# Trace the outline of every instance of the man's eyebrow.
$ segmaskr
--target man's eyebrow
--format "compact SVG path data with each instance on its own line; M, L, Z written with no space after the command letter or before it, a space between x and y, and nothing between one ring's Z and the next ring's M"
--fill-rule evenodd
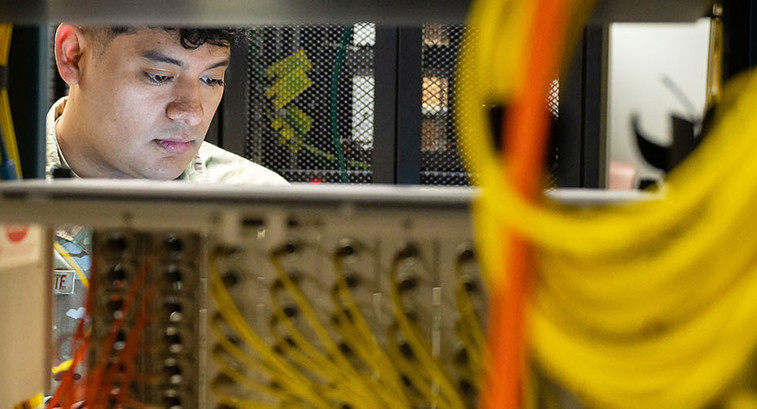
M184 62L168 56L156 50L147 50L142 53L142 57L151 61L172 64L184 69ZM230 64L230 59L224 59L208 66L205 70L208 70L220 67L228 67Z
M226 59L213 64L212 64L205 69L208 70L209 70L220 67L228 67L230 64L230 59Z
M171 64L183 68L185 64L181 61L168 56L156 50L147 50L142 53L142 57L155 62L159 62Z

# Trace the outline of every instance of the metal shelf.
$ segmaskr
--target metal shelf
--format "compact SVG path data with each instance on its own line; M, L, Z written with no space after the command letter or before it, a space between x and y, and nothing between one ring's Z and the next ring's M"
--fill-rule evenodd
M715 0L640 0L636 1L620 0L598 0L590 20L594 24L617 22L692 22L699 18L709 16Z
M24 2L16 0L0 0L0 14L3 20L19 24L38 24L74 21L86 24L145 24L211 26L291 23L350 23L364 21L396 25L415 25L426 22L463 23L472 0L229 0L28 0ZM590 23L601 24L615 21L660 22L692 21L707 14L714 0L599 0Z

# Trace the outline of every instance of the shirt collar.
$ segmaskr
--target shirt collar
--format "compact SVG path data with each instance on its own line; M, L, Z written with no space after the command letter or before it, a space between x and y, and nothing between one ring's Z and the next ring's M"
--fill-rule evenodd
M53 105L48 112L46 119L46 168L45 166L46 179L52 179L52 170L56 167L68 167L58 145L56 131L56 123L62 114L67 102L67 97L63 97L54 104Z

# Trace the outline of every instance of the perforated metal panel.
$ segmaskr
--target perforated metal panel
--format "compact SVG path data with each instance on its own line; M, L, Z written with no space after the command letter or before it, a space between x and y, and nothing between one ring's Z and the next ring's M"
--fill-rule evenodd
M426 24L423 30L423 84L422 111L423 117L421 142L422 156L421 183L431 185L467 185L471 183L469 174L463 164L460 155L461 143L458 138L457 126L464 127L468 126L466 117L458 118L456 112L456 97L457 61L461 51L471 46L464 36L465 26L459 25ZM555 121L559 115L559 83L556 79L551 84L546 100L546 106ZM548 157L547 185L553 188L556 184L557 153L554 147Z
M278 172L287 179L295 182L370 183L372 179L371 166L374 131L373 105L375 84L373 73L375 36L375 26L371 24L358 24L346 27L325 25L260 27L253 29L248 57L249 115L245 156Z
M557 176L559 161L558 162L559 155L558 142L555 140L556 136L552 135L551 145L548 149L546 176L544 184L547 188L556 188L558 184ZM555 129L559 120L560 86L560 81L556 79L551 82L547 97L547 108L552 117L553 123L553 129Z
M470 178L460 159L458 146L455 114L456 98L455 94L457 57L461 48L466 46L463 39L464 27L459 25L426 24L423 30L422 65L423 78L422 85L423 89L421 108L423 117L422 122L421 149L422 153L421 176L421 183L428 185L466 185L470 183Z
M375 60L376 30L373 24L357 24L349 27L323 25L259 27L254 29L248 55L249 113L246 143L246 157L276 171L292 182L370 183L374 180L371 167L374 149L374 138L399 138L390 134L375 135L375 107L376 81L374 73L375 64L395 63ZM417 84L421 89L420 105L398 105L397 118L420 113L420 136L414 133L409 137L420 138L420 183L426 185L470 185L470 177L460 157L457 126L466 127L466 118L456 118L456 97L457 61L461 51L468 46L464 36L465 27L461 25L427 24L422 29L421 61L407 61L408 57L397 50L398 65L421 64L421 79L402 82ZM556 120L559 102L559 84L555 80L545 103ZM556 172L556 151L550 153L549 165L550 175ZM554 185L554 177L550 177L549 185Z
M547 100L547 107L549 111L555 119L559 119L559 93L560 91L559 80L553 80L550 85Z

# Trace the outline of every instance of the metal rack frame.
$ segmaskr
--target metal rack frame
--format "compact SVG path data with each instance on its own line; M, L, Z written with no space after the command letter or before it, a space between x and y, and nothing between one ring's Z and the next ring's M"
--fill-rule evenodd
M148 0L119 1L110 0L31 0L23 3L11 0L4 0L0 5L0 15L15 23L37 24L64 21L77 21L82 23L123 24L138 21L145 24L170 24L215 25L301 23L353 23L359 21L371 21L381 24L411 25L426 22L463 23L471 0L406 1L402 0L354 0L349 2L329 0L226 0L219 3L201 0L166 0L159 2ZM662 5L658 0L599 0L590 20L592 24L603 24L615 21L692 21L706 13L711 5L713 0L669 0Z

